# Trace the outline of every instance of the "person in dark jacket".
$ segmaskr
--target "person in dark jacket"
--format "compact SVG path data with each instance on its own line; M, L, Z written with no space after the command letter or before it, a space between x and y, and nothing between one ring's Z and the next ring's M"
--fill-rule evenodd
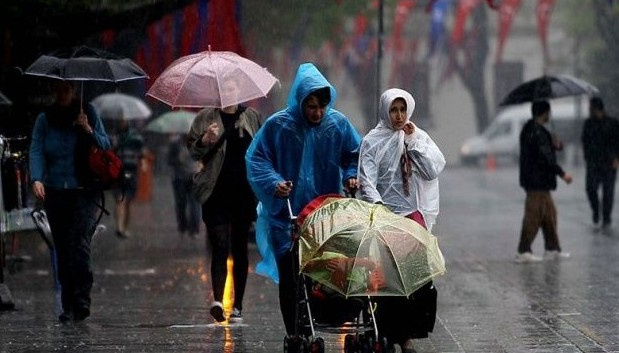
M91 296L93 277L91 253L91 239L97 223L96 214L99 193L96 187L87 163L89 147L95 145L102 149L109 149L111 145L98 113L90 103L82 107L76 96L75 87L71 82L57 80L54 84L55 102L44 110L36 119L33 129L29 155L29 167L33 192L37 199L42 202L48 218L57 255L58 275L61 286L62 313L58 318L60 322L81 321L90 316Z
M593 214L593 223L597 225L600 219L600 204L598 193L600 185L602 186L602 225L604 229L611 225L611 214L613 203L617 168L619 164L619 121L606 115L603 102L598 96L590 99L589 107L590 117L585 121L581 137L586 165L586 192Z
M516 262L532 262L542 260L532 254L531 246L540 227L544 235L545 251L544 258L548 260L569 257L569 254L561 252L557 230L557 218L556 209L550 191L555 190L557 186L556 178L557 174L569 185L572 181L572 175L567 173L557 164L556 151L562 148L561 142L552 135L543 125L550 120L551 112L550 104L546 101L537 101L532 104L533 118L526 122L520 134L520 185L526 192L525 208Z

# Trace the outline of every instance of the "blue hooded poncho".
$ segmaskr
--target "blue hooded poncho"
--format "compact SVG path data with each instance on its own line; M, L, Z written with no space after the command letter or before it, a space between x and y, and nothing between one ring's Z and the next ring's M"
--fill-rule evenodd
M293 187L290 199L292 211L296 216L305 205L318 196L330 193L341 193L346 179L357 177L358 154L361 138L353 126L343 114L332 108L336 98L336 92L334 88L313 64L308 63L300 65L289 94L287 108L275 113L267 119L253 140L246 154L248 180L259 201L257 227L256 227L258 247L263 258L263 262L257 266L257 272L268 275L277 281L272 255L282 255L291 248L290 221L286 201L274 195L276 185L283 181L292 181ZM331 100L320 123L316 125L310 124L303 115L302 103L312 92L329 86L331 94ZM271 270L264 270L266 262Z

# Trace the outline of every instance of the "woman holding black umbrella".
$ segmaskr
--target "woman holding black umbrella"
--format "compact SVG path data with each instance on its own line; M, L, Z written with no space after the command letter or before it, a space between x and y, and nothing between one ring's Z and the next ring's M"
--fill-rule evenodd
M38 200L42 201L48 217L58 257L58 274L62 289L61 296L63 313L58 317L61 322L85 320L90 314L91 292L93 281L90 246L91 238L96 225L96 212L98 192L92 185L92 176L88 168L88 151L93 144L103 149L110 149L110 142L101 121L94 108L89 104L83 110L76 96L72 82L59 80L54 83L55 102L38 116L33 129L29 165L33 191Z

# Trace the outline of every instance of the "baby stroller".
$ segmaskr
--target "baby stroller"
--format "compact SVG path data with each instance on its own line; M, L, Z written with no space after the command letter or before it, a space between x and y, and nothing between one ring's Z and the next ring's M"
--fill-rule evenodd
M292 224L293 268L298 275L296 293L296 311L295 330L297 334L284 339L284 352L324 352L324 340L316 335L317 331L330 333L345 334L344 353L386 352L388 345L387 339L380 332L376 317L377 305L375 299L380 296L407 296L425 284L434 276L444 273L444 261L434 237L422 227L409 220L391 213L385 206L372 204L356 199L331 194L319 197L311 202L300 212L298 217L294 216L288 201L288 210ZM400 273L407 274L404 279ZM410 231L411 235L402 233Z

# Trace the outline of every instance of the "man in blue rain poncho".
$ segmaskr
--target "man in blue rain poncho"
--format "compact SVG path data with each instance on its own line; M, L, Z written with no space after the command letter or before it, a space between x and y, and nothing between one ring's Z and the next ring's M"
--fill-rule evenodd
M259 246L263 261L274 254L277 270L270 273L277 282L279 275L279 292L280 306L288 336L295 334L295 298L296 274L294 270L291 250L291 230L286 198L290 200L292 211L295 215L308 203L317 196L330 193L340 193L344 187L350 191L357 188L356 178L360 137L357 131L343 114L332 108L336 98L336 92L334 88L313 64L307 63L299 66L297 73L289 94L287 107L268 118L252 142L246 155L248 180L260 203L258 207L257 242L268 246ZM257 272L262 271L258 265Z

